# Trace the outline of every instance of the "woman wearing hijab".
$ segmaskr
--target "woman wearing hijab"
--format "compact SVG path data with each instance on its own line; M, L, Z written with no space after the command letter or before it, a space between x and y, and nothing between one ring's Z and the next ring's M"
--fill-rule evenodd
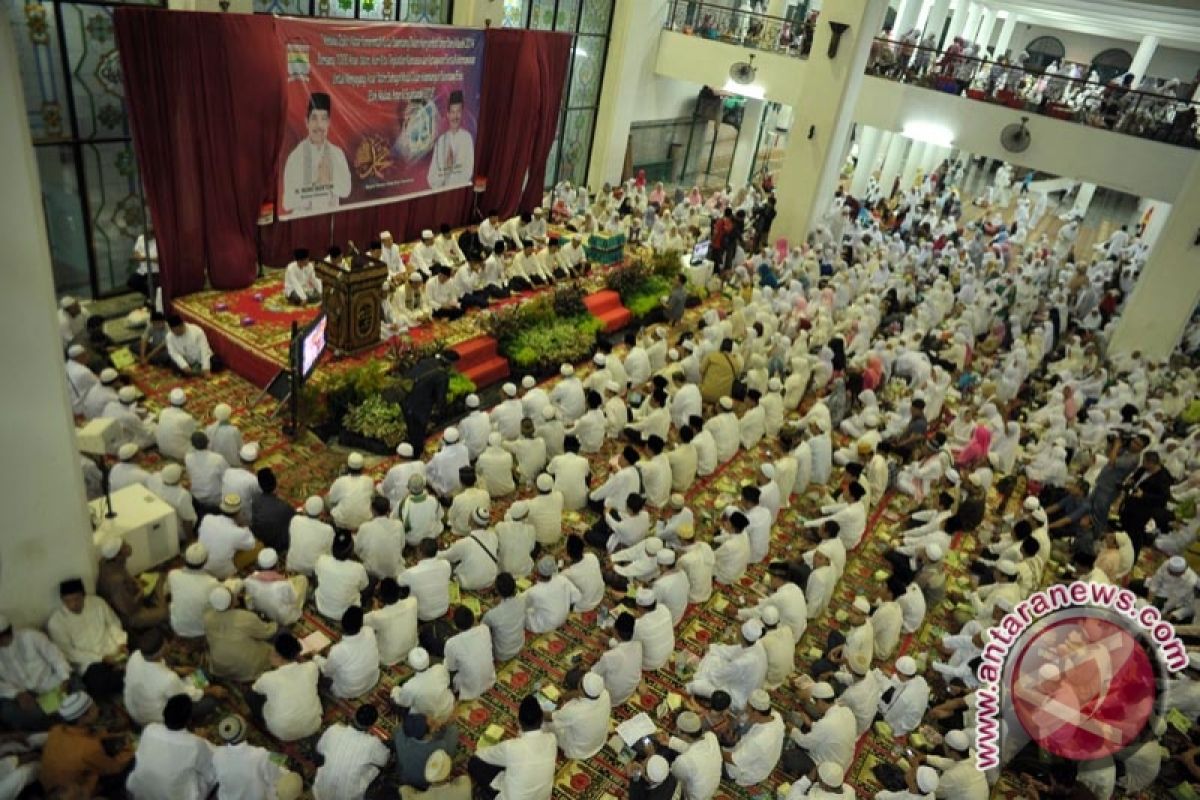
M956 468L960 470L970 470L988 463L988 457L992 436L991 431L985 424L980 424L975 427L971 439L965 447L956 453L954 459Z
M867 365L862 374L862 384L863 390L878 391L882 384L883 378L883 362L879 355L873 354L867 357Z

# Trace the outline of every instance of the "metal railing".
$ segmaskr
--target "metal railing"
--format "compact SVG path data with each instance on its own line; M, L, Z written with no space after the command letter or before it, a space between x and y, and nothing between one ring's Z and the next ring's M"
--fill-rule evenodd
M807 57L811 46L816 16L814 11L804 23L796 23L792 20L721 5L690 0L672 0L664 29L761 51L803 58Z
M1145 139L1200 149L1197 122L1200 105L1172 94L1141 91L1129 88L1116 80L1105 83L1024 68L1021 64L1002 57L996 61L969 56L953 48L943 51L880 37L874 41L866 69L867 74L968 97L975 100L1002 104L1019 110L1105 129Z

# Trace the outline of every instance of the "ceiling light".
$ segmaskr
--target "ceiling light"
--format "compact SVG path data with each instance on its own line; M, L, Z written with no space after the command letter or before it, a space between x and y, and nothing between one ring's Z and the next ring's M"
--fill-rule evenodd
M953 143L953 131L944 126L934 123L919 121L905 123L902 132L904 136L915 141L927 143L945 147L950 147Z
M764 99L765 95L765 88L756 84L741 84L737 83L731 79L727 79L723 87L724 91L754 99Z

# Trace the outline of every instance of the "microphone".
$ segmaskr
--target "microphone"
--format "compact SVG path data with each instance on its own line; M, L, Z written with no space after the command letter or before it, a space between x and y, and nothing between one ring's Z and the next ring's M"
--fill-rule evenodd
M359 250L353 241L354 240L348 240L348 247L354 255L361 255Z

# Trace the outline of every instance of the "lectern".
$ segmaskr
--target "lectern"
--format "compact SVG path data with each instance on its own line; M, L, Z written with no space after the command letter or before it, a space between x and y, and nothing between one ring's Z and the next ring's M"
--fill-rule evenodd
M384 262L357 254L331 262L327 260L315 262L315 270L322 283L322 304L328 320L327 343L337 354L353 353L377 345L380 340L383 286L388 276L388 268Z

